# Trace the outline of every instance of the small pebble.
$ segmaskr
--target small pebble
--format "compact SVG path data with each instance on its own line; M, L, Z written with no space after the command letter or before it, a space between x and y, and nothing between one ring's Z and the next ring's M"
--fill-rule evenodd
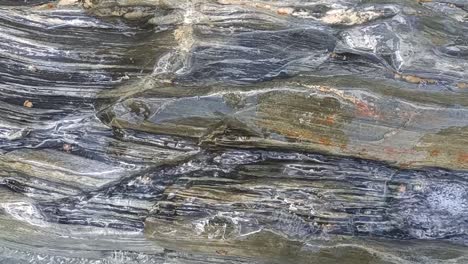
M27 100L25 102L24 100L23 106L25 107L32 108L33 107L33 103L31 101Z

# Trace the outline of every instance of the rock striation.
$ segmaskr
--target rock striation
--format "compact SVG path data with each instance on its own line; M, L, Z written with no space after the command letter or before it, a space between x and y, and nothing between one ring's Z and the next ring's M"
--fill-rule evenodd
M272 1L220 0L28 0L24 1L2 0L0 4L0 201L0 263L233 263L468 263L468 225L468 4L463 0L360 1L356 0Z

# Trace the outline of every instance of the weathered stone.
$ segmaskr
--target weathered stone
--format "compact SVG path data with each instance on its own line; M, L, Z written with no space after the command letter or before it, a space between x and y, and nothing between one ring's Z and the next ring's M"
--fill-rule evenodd
M468 171L467 6L464 0L403 1L399 0L267 1L227 0L32 0L22 1L0 0L0 253L1 263L280 263L467 263Z

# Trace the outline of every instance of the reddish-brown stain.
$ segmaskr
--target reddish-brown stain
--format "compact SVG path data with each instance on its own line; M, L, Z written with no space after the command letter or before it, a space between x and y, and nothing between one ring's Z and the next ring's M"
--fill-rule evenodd
M460 153L458 156L458 160L457 158L458 163L459 163L463 164L468 163L468 153Z
M335 122L335 117L331 115L329 117L328 115L325 121L326 124L330 126L334 124Z
M362 101L357 101L356 104L357 109L357 113L359 116L368 117L372 117L376 118L379 117L379 116L373 107Z
M331 140L329 138L325 137L321 137L320 139L319 137L319 142L324 145L329 146L331 145Z
M440 155L440 150L437 150L435 149L430 151L430 156L432 157L436 157Z
M384 147L384 149L383 149L385 153L390 155L397 154L414 154L415 152L415 150L409 149L402 149L390 147Z

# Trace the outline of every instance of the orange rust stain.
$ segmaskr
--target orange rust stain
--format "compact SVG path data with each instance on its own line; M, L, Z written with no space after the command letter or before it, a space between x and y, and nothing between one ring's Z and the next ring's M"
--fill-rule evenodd
M280 130L280 134L282 132L284 134L289 137L301 139L305 136L304 135L295 131L285 130Z
M415 154L416 151L411 149L400 149L389 147L384 147L384 149L383 149L385 153L390 155L399 154Z
M329 138L325 137L320 137L319 140L320 143L324 145L329 146L331 145L331 140Z
M468 153L460 153L458 156L458 160L457 158L458 163L459 163L463 164L468 163Z
M359 116L368 117L373 117L375 118L380 116L378 115L373 107L362 101L357 101L356 104L357 109L357 113Z
M430 156L432 157L436 157L440 155L440 150L437 150L435 149L430 151Z
M319 123L325 125L330 126L334 125L336 121L335 117L337 116L333 114L334 115L328 115L324 118L317 121Z
M335 123L335 119L334 115L330 115L329 117L328 115L325 121L326 124L330 126L334 124Z
M53 3L48 3L47 6L47 8L51 9L55 7Z

